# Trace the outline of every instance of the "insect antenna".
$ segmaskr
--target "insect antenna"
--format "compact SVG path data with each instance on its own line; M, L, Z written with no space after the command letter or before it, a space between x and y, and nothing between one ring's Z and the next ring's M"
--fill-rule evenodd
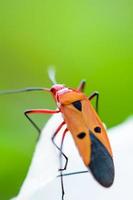
M28 87L30 88L25 88L13 90L8 90L0 91L0 95L11 94L20 93L25 92L38 91L46 91L50 92L50 89L46 88L36 87Z
M48 72L49 78L52 83L53 84L57 84L57 82L55 76L55 69L52 67L51 66L48 70Z

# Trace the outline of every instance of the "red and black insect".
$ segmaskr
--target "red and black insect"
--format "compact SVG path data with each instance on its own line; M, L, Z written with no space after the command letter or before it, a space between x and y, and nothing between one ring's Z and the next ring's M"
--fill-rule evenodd
M7 94L34 91L38 91L38 90L50 92L52 95L57 105L57 110L42 109L38 109L28 110L24 112L25 115L28 119L38 131L40 133L41 131L34 121L28 115L35 114L49 114L62 113L63 120L53 135L52 139L53 143L58 149L60 151L60 155L64 157L66 161L64 168L62 168L62 163L60 160L60 172L62 191L62 200L64 196L63 176L62 171L66 170L68 162L67 156L63 153L62 149L64 138L69 130L72 135L73 139L81 157L85 165L91 172L94 177L99 183L105 187L111 186L114 180L114 166L112 152L105 127L104 127L102 122L97 113L98 109L98 105L99 93L95 92L91 95L88 98L83 92L85 85L85 81L82 81L77 89L68 88L61 84L57 84L55 80L54 72L50 70L49 74L50 78L54 85L50 89L46 88L28 88L17 90L2 91L0 94ZM65 124L67 126L65 130L62 135L61 147L57 146L54 140L58 133ZM96 112L91 104L91 100L96 96Z

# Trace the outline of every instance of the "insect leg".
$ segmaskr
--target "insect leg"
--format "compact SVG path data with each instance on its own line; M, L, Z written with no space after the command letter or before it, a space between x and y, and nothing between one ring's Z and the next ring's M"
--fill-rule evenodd
M61 178L61 182L62 194L62 200L63 200L65 192L64 194L64 191L63 178L62 172L64 169L65 171L68 163L68 157L64 154L62 150L63 146L63 142L64 142L65 135L68 130L67 128L64 130L61 142L61 146L59 148L57 145L54 140L56 136L65 123L64 120L59 126L54 134L52 138L52 141L53 143L60 152L60 170L59 168L60 174L59 178L60 177ZM66 161L64 168L62 168L62 157L61 156L65 156L63 157L67 160Z
M63 144L65 136L68 130L67 127L64 131L62 138L61 145L60 150L61 148L60 155L60 166L62 169L62 161L61 156L62 154L66 155L62 152L63 146ZM63 177L62 171L61 169L60 171L61 184L62 190L62 200L64 199L65 191L64 190ZM66 159L67 157L65 168L63 170L65 170L67 166L68 160L67 156Z
M94 92L89 96L89 100L92 100L95 96L96 98L96 110L98 114L98 108L99 96L99 92L96 91Z
M59 126L55 132L52 138L52 141L53 143L56 147L61 153L62 157L63 155L64 157L66 160L66 161L65 165L63 169L59 169L59 171L61 171L66 170L66 169L68 162L68 157L62 152L60 147L58 147L54 140L56 136L65 123L64 120Z
M78 86L78 90L82 92L82 90L83 92L85 87L86 81L84 80L83 79L80 83L79 88Z
M24 114L26 117L35 128L38 132L40 136L41 129L36 125L36 124L29 116L29 114L53 114L61 112L59 110L55 110L41 109L31 109L33 110L28 110L24 112Z
M87 170L83 170L85 171L79 171L67 173L62 174L62 176L67 176L81 174L90 172ZM60 175L56 176L59 177L60 177Z

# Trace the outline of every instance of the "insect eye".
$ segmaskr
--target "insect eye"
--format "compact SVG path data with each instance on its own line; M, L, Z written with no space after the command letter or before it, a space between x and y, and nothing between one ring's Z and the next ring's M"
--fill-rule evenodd
M55 95L56 93L56 89L55 88L51 88L51 92Z
M96 132L97 133L101 133L101 127L97 126L94 128L95 133Z
M86 135L86 133L84 132L82 132L77 135L77 136L79 139L83 139Z
M82 106L81 101L78 100L78 101L73 102L72 105L77 109L80 111L82 110Z

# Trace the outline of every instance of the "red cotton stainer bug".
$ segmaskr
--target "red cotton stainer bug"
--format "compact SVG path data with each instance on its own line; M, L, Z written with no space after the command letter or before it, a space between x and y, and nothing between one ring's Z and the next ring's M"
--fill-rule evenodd
M68 88L61 84L57 84L55 80L55 72L51 69L49 72L49 77L53 84L53 85L50 89L46 88L26 88L22 89L5 91L1 91L0 94L7 94L24 92L35 91L40 91L38 90L46 91L51 93L57 105L58 110L38 109L28 110L24 112L25 115L28 119L38 131L40 133L41 131L37 125L33 121L28 115L35 114L49 114L62 113L63 121L59 126L53 135L52 139L53 143L58 149L60 151L60 155L64 157L66 161L64 168L62 170L62 163L60 158L60 174L62 190L62 200L64 199L64 195L63 176L62 171L66 170L67 166L68 160L67 156L62 152L63 143L65 136L69 130L72 135L73 139L81 157L85 165L91 172L93 176L101 185L105 187L109 187L113 184L114 178L114 165L112 156L112 152L106 130L102 122L97 113L98 109L98 102L99 96L98 92L95 92L91 95L88 98L83 92L85 85L85 81L82 81L77 89ZM57 146L54 140L58 133L65 123L67 127L64 131L62 135L61 147ZM96 96L96 112L90 102Z

